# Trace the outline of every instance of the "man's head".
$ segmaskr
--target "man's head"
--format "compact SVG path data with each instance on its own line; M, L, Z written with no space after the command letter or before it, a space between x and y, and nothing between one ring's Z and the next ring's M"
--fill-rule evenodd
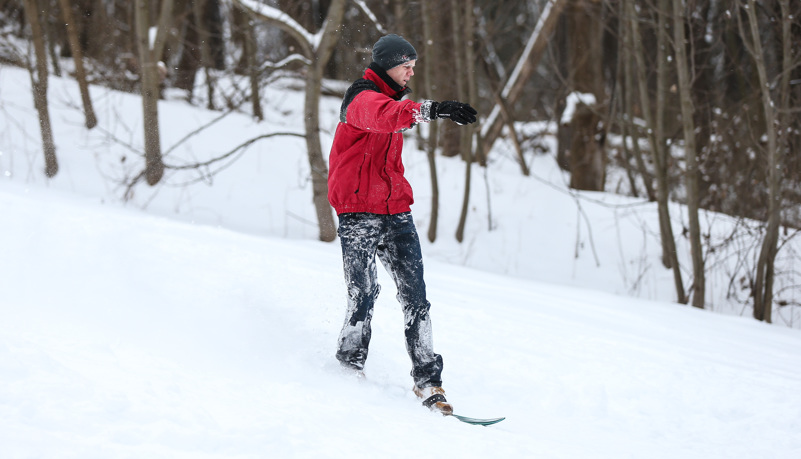
M409 80L414 73L413 68L416 63L417 57L416 51L410 43L398 35L390 34L382 37L377 41L373 47L372 54L372 60L387 72L388 75L397 83L402 86L406 86Z

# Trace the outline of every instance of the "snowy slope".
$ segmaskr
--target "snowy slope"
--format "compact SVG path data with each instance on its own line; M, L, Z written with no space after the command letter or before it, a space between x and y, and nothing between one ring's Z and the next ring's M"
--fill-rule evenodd
M688 308L503 277L432 261L426 263L437 350L445 357L445 387L458 412L475 416L507 415L507 420L490 428L471 426L427 412L410 393L409 362L403 346L402 317L386 274L374 321L374 339L364 382L341 373L332 355L345 303L337 245L257 237L207 226L176 222L61 194L0 182L0 211L6 223L2 225L0 333L0 457L136 458L399 457L696 458L797 458L801 452L801 335L798 331Z
M269 133L303 133L303 95L294 88L299 82L287 77L264 88L265 120L259 123L240 111L228 114L201 109L182 100L183 93L167 92L168 99L159 104L162 149L167 166L175 167L209 161L235 150L237 154L204 168L185 170L169 168L158 187L137 184L129 190L128 183L143 169L141 101L137 95L115 92L99 86L90 87L100 125L91 131L84 129L77 84L70 78L50 78L50 110L60 169L58 176L48 180L44 175L38 122L30 91L30 78L24 70L0 67L0 180L20 185L84 196L95 203L119 203L129 194L126 206L180 221L217 226L261 236L314 240L318 234L304 139L290 136L277 136L259 140L246 149L236 150L241 144ZM465 241L460 244L454 239L464 191L465 165L460 159L437 157L437 169L440 191L440 215L437 241L423 247L428 258L526 279L589 288L652 300L676 301L672 272L661 265L661 253L655 204L609 193L577 193L565 186L569 179L557 166L552 154L525 154L533 175L522 176L512 146L498 141L486 169L474 165ZM707 212L702 215L702 229L716 249L707 254L707 309L734 315L750 316L748 283L742 283L758 255L759 242L749 236L743 239L730 237L738 221ZM430 169L425 153L416 149L418 127L407 132L403 162L415 192L414 219L422 235L426 235L431 217ZM801 304L794 254L801 253L801 240L795 239L784 245L779 255L776 291L787 304ZM684 207L674 204L671 209L686 291L690 283L689 244L681 235L687 219ZM341 100L325 96L321 102L321 139L324 153L329 150ZM801 327L801 307L775 308L773 321L784 326ZM557 148L547 126L525 126L549 152ZM221 77L219 94L235 92L224 85L245 85ZM610 169L609 188L614 189L625 180Z
M61 172L52 180L44 179L38 127L26 72L3 66L0 77L0 259L0 459L37 457L102 458L428 457L661 458L801 458L801 334L796 330L753 322L740 304L726 297L731 263L747 263L750 240L719 248L708 261L717 272L708 279L708 309L735 315L721 315L668 303L675 297L670 272L660 268L654 205L610 194L570 192L552 157L528 155L534 176L521 177L509 147L499 143L488 169L475 168L466 240L460 245L453 238L463 190L464 163L438 157L442 201L439 239L423 246L435 333L435 348L445 358L445 387L458 412L470 416L508 416L503 423L483 429L427 413L410 393L409 361L404 350L401 313L389 278L383 273L366 382L342 374L332 356L345 302L338 244L317 243L304 141L290 136L261 140L236 158L199 171L168 170L159 187L134 186L132 200L122 204L126 180L141 169L141 103L138 96L91 88L100 125L90 132L83 129L75 80L51 78L49 98ZM262 124L239 112L223 117L173 98L160 104L164 158L170 166L209 160L263 133L302 132L302 95L277 83L265 89L266 119ZM417 198L413 211L422 235L430 218L428 166L410 131L403 158ZM335 98L322 99L323 151L327 150L340 103ZM715 239L727 235L733 226L724 216L704 215ZM778 312L777 322L798 327L798 308L795 317ZM675 232L681 234L682 208L674 206ZM679 238L679 250L686 267L687 243Z

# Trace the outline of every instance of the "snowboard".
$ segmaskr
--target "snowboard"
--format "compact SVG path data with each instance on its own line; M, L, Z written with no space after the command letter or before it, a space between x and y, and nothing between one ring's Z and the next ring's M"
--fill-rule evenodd
M474 418L453 414L449 415L452 416L462 422L474 425L478 425L487 426L495 424L505 420L505 417L494 418L482 419Z

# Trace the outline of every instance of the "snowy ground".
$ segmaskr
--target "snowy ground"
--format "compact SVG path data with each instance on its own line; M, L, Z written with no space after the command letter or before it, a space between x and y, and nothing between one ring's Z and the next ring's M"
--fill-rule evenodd
M494 275L432 261L427 264L437 351L445 356L445 388L458 413L473 416L507 416L506 422L483 429L426 412L410 392L409 362L404 350L401 313L386 275L374 320L374 339L364 382L342 375L332 355L345 303L338 249L334 245L251 236L224 229L181 223L4 183L0 195L0 209L5 219L0 277L4 286L0 327L0 456L7 458L49 457L102 458L366 457L737 458L797 458L801 452L801 335L798 331L688 308Z
M719 314L672 304L670 274L659 268L652 206L602 193L575 199L563 188L563 177L545 155L531 159L535 178L521 178L502 150L484 178L477 168L466 242L453 242L464 165L457 161L440 160L443 206L440 239L424 248L437 351L445 357L444 385L457 413L478 417L507 416L503 423L483 429L426 412L410 392L409 362L403 346L402 317L391 282L383 272L366 381L343 375L332 357L345 303L338 245L316 242L302 140L289 138L257 144L226 170L201 184L181 187L192 175L169 171L164 187L136 186L134 199L123 207L121 180L136 170L138 158L125 147L141 145L138 98L93 87L102 126L88 133L81 126L74 81L53 79L51 99L61 172L54 180L43 180L37 128L25 72L0 69L0 213L4 218L0 260L0 458L59 457L89 458L436 457L657 458L801 458L801 335L798 330L755 322L721 301L723 278L711 281L710 308ZM291 91L271 92L268 120L260 125L235 114L177 147L164 159L175 164L224 152L262 132L300 131L299 95ZM219 115L174 102L162 104L164 149ZM415 218L424 235L429 215L426 159L412 149L405 161L416 192ZM324 101L324 116L334 120L338 101ZM495 226L487 231L489 209Z
M92 86L92 96L100 125L89 132L84 127L75 80L52 78L50 84L51 116L61 170L51 181L44 177L39 129L26 71L2 67L0 81L0 180L82 196L98 203L120 203L125 195L131 195L125 206L181 221L222 227L259 236L315 240L318 234L304 139L290 136L275 136L255 142L247 149L235 150L245 142L268 133L303 133L303 95L297 91L298 81L282 79L265 88L265 120L259 124L246 114L203 110L184 102L182 92L169 91L160 106L162 151L168 168L160 185L152 188L141 182L129 190L128 183L143 169L141 105L140 97ZM662 266L657 214L655 204L610 193L575 193L565 185L570 180L556 165L552 154L526 154L532 176L522 176L512 148L498 141L486 169L474 165L469 212L463 244L454 238L463 198L465 166L460 159L438 157L437 166L440 194L439 228L436 243L424 245L425 257L499 274L662 301L676 301L673 273ZM747 224L716 213L701 214L701 229L715 248L706 254L707 278L706 309L727 314L751 316L748 279L758 254L760 241L742 227ZM425 154L416 149L416 130L410 130L405 146L404 163L415 193L414 218L424 240L431 218L430 168ZM782 241L775 289L778 299L792 305L801 304L798 270L801 240ZM672 205L671 214L686 292L691 286L689 241L683 236L688 217L683 206ZM341 100L326 96L321 103L321 136L323 151L328 153ZM775 323L801 329L801 307L774 308ZM556 150L547 126L524 126L545 149ZM236 150L237 154L204 168L182 171L173 168L210 160ZM613 190L628 181L610 167L608 185ZM217 94L236 92L224 87Z

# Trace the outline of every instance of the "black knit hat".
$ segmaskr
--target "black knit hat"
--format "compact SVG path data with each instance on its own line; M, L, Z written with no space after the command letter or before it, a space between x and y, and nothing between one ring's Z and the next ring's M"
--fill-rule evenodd
M407 41L403 38L395 34L390 34L382 37L374 44L372 51L372 60L385 70L389 70L408 61L417 59L417 54L415 48Z

